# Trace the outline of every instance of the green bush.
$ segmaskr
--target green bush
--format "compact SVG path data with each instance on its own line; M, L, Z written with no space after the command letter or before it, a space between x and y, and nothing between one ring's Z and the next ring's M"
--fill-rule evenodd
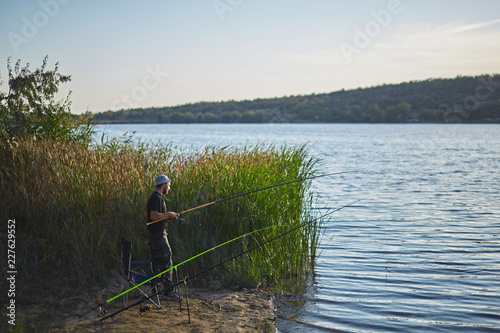
M49 139L57 141L68 141L89 144L93 131L93 127L90 123L91 119L77 118L72 116L70 112L71 103L69 99L70 94L62 101L56 101L55 96L59 90L59 84L71 81L71 76L59 74L57 62L53 70L47 70L48 57L45 57L41 67L32 72L29 68L29 64L21 68L21 61L18 60L13 69L10 63L10 57L7 62L8 76L8 93L0 92L0 148L8 145L12 138L27 137L33 137L39 139ZM0 78L0 85L3 83Z

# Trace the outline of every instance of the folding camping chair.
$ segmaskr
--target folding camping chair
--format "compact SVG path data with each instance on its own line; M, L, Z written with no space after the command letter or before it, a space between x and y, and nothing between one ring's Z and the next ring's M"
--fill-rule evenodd
M153 271L151 260L131 261L131 242L124 238L122 238L122 255L121 260L123 265L123 269L122 276L126 279L128 287L135 286L143 282L154 276ZM136 288L141 294L145 296L159 309L161 309L161 304L160 299L158 294L155 296L151 297L145 292L140 288L146 285L152 286L151 287L152 294L158 292L158 288L153 281L148 281L148 282ZM147 274L142 268L140 272L132 269L132 265L141 265L143 266L148 265L151 273ZM124 306L127 306L129 293L123 295Z

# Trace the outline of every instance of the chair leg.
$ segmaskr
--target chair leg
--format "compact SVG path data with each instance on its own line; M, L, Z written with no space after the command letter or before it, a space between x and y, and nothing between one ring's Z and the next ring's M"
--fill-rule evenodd
M158 309L161 309L161 305L160 304L158 295L156 295L157 297L157 302L152 298L144 292L141 289L137 288L140 292L152 302ZM155 288L154 286L152 289L153 293L156 293Z
M156 284L152 289L153 293L157 294L156 295L156 298L159 310L160 308L161 310L161 304L160 297L158 291L158 287Z
M120 274L120 291L122 292L126 291L130 283L130 282L124 275ZM125 308L128 304L128 301L129 293L125 293L122 297Z
M176 284L180 283L179 282L177 267L174 268L174 269L176 277ZM179 296L179 308L181 312L182 310L182 304L181 299ZM178 285L175 287L177 291L178 296L179 295L180 295L180 290Z
M191 323L190 318L190 314L188 298L187 285L186 280L184 280L185 293L186 299L186 303L188 315L188 323Z
M158 293L156 296L156 301L150 296L142 290L140 288L136 288L137 290L151 302L159 309L161 309L161 304ZM152 293L157 293L157 286L155 286L151 288ZM125 294L124 297L124 303L125 301L125 297L127 297L127 303L128 301L128 294ZM134 286L136 285L135 283L131 282Z

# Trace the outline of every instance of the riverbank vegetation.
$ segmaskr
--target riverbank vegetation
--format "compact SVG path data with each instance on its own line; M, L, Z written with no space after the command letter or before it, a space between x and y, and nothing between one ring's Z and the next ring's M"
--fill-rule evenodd
M43 294L74 296L89 288L108 284L111 279L116 280L120 265L121 237L132 241L133 258L150 258L146 237L146 202L153 189L154 178L159 174L166 174L173 180L171 193L166 197L168 210L181 211L222 198L279 183L312 176L317 162L309 156L306 148L268 147L261 146L238 149L213 147L194 153L178 153L166 146L136 146L115 140L97 144L92 142L93 126L87 121L76 121L69 115L69 104L53 100L57 85L70 79L58 74L56 68L48 72L45 61L41 69L31 73L28 67L9 69L9 94L3 93L0 105L5 125L1 130L0 161L2 166L0 174L1 217L4 221L15 220L15 261L17 272L18 302ZM313 199L309 191L310 182L304 181L230 200L185 214L185 224L170 224L169 237L176 264L228 240L258 229L266 229L219 248L189 262L179 268L180 277L189 276L312 219L311 207ZM207 273L194 282L202 285L252 287L278 283L283 278L304 276L314 263L319 234L320 220L315 222Z
M95 114L94 120L99 123L306 123L407 123L412 122L435 123L461 122L468 123L500 123L500 74L476 76L460 76L453 79L430 79L423 81L414 81L397 84L391 84L326 93L239 101L209 102L202 102L169 107L142 108L103 112Z
M89 286L96 283L105 283L110 274L119 270L121 237L132 240L135 258L150 258L146 240L145 213L146 202L153 189L152 184L156 175L166 173L173 181L171 193L167 198L167 205L170 210L180 211L219 199L270 185L311 176L314 164L308 157L305 149L250 148L238 151L213 147L191 155L173 153L168 147L137 147L121 144L90 147L69 142L55 142L51 140L20 139L12 142L12 147L2 151L1 209L4 220L15 219L17 248L16 255L21 286L29 285L42 289L49 289L58 280L58 286ZM192 275L201 270L292 228L308 218L310 202L307 192L307 183L296 184L256 193L186 214L184 224L170 224L169 237L177 263L233 238L261 228L269 228L210 252L179 269L182 274ZM290 236L279 239L206 275L202 281L216 280L226 285L254 287L266 282L277 282L283 277L300 276L310 267L317 240L318 224L312 224Z

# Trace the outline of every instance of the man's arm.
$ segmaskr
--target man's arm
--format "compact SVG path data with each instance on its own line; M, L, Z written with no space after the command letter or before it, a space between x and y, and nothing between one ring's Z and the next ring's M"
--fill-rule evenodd
M174 221L176 221L179 215L178 213L174 212L169 212L161 213L157 211L150 211L150 216L152 221L155 221L165 219L170 219Z

